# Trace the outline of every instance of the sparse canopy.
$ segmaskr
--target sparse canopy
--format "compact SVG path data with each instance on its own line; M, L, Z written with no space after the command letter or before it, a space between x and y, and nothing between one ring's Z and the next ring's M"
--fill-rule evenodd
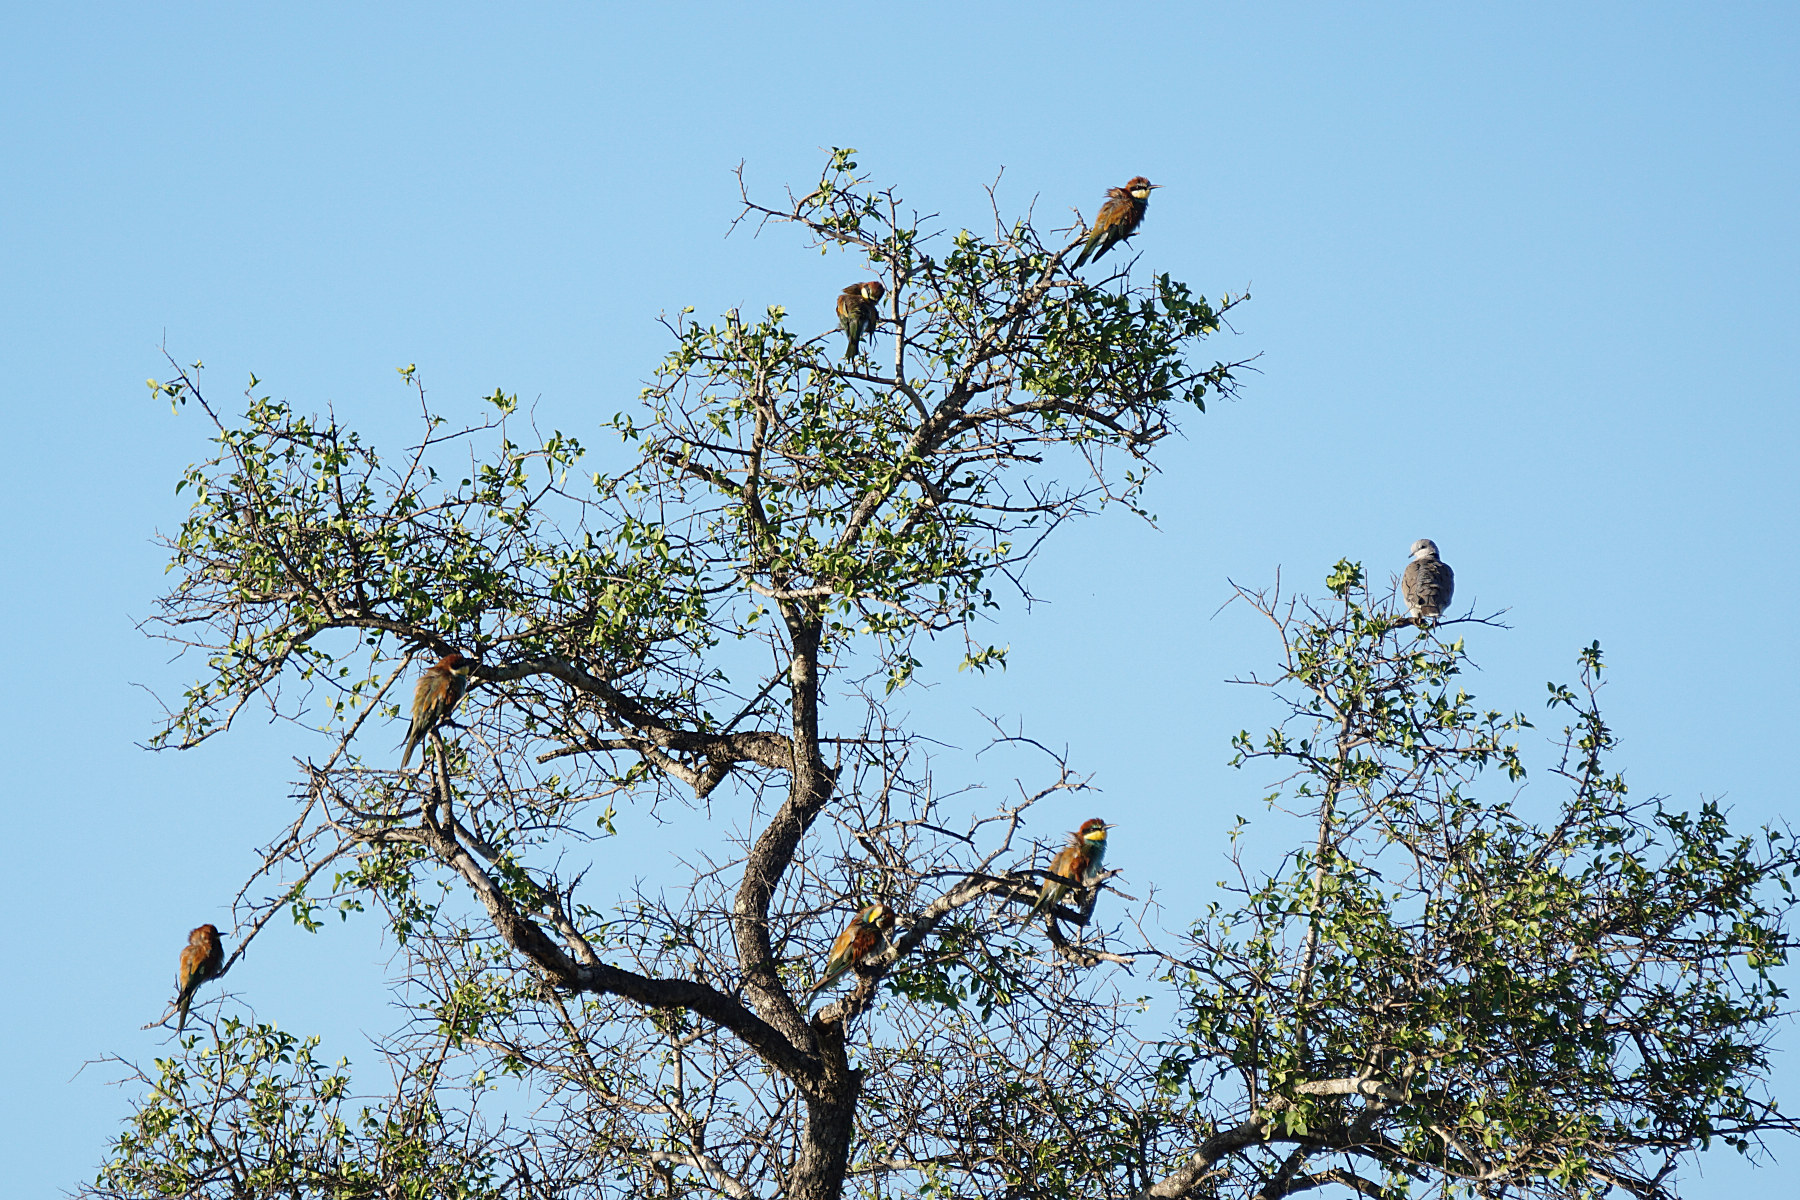
M1610 757L1616 741L1597 704L1603 665L1598 645L1581 652L1577 685L1551 685L1548 709L1562 724L1539 788L1522 791L1528 762L1516 739L1532 727L1523 713L1484 708L1461 686L1465 647L1395 622L1390 599L1376 604L1356 563L1338 563L1323 602L1248 591L1239 596L1278 630L1284 655L1275 676L1241 681L1271 691L1286 719L1264 738L1238 735L1236 764L1280 781L1268 801L1311 829L1306 844L1272 871L1255 870L1244 853L1228 898L1195 925L1171 975L1184 1009L1185 1033L1171 1040L1158 1074L1209 1116L1208 1135L1189 1162L1148 1191L1158 1197L1204 1194L1212 1181L1254 1181L1239 1194L1281 1196L1326 1185L1372 1197L1436 1194L1674 1197L1682 1161L1714 1140L1749 1150L1770 1134L1797 1131L1767 1095L1769 1044L1785 995L1772 973L1789 952L1785 925L1800 857L1785 830L1734 836L1715 804L1687 813L1655 797L1633 799ZM1250 830L1241 822L1231 841L1242 852Z
M1717 809L1689 815L1626 797L1590 687L1552 693L1570 720L1559 801L1518 805L1523 719L1479 709L1457 687L1463 645L1410 626L1345 563L1319 606L1247 595L1280 634L1282 727L1237 749L1284 779L1269 798L1308 823L1302 852L1241 860L1237 884L1184 935L1169 935L1108 880L1131 856L1117 845L1079 912L1030 920L1062 836L1032 806L1083 781L1021 736L1000 740L1027 782L996 802L932 774L925 741L888 707L920 672L1003 663L988 629L1057 528L1114 502L1136 510L1158 444L1233 386L1240 364L1196 360L1235 299L1203 300L1169 275L1084 282L1068 266L1084 239L995 213L989 231L937 231L838 152L806 195L744 213L881 276L880 359L838 357L839 328L791 329L786 313L667 322L673 348L639 401L605 423L620 450L591 456L574 435L539 430L497 391L492 422L459 429L421 400L421 442L397 455L252 390L241 419L208 402L191 370L153 386L211 419L217 450L182 479L194 510L170 541L175 581L151 627L196 653L201 677L172 710L160 744L186 748L224 732L252 704L291 720L304 765L296 802L238 903L233 955L253 954L268 921L376 911L400 947L395 985L408 1016L380 1046L391 1093L360 1095L304 1041L202 999L203 1028L141 1077L146 1095L88 1195L215 1197L956 1197L1281 1196L1330 1184L1381 1197L1466 1189L1586 1196L1615 1183L1647 1197L1669 1194L1668 1166L1712 1137L1745 1143L1790 1126L1760 1094L1787 942L1771 883L1796 871L1784 834L1732 838ZM452 728L432 721L420 771L394 769L402 705L422 666L456 652L470 681ZM648 882L625 809L682 822L688 875ZM1182 833L1203 863L1228 847L1205 805ZM807 995L849 934L836 992Z
M968 1083L919 1084L926 1067L1002 1007L1039 1044L1067 1045L1111 1036L1115 1000L1106 977L1080 970L1119 956L1097 924L1076 941L1020 923L1038 891L1029 808L1037 794L1078 785L1056 760L1030 792L990 810L939 799L920 748L883 705L946 633L962 665L982 669L1004 660L982 628L1060 524L1114 502L1134 507L1156 445L1234 384L1235 366L1193 360L1235 300L1205 301L1171 278L1088 284L1069 272L1074 235L1050 245L1027 218L935 234L839 153L807 196L744 214L853 255L882 279L884 362L837 359L834 330L793 330L781 308L756 321L671 319L673 348L639 403L608 423L624 446L595 472L575 436L526 430L510 396L493 395L494 424L457 431L427 407L422 443L392 461L351 430L254 393L242 420L227 420L184 371L158 390L213 417L219 452L185 477L195 511L171 542L178 571L157 628L202 653L209 669L170 717L164 744L187 747L220 733L252 702L330 732L302 782L302 819L267 848L276 899L238 912L243 953L278 912L315 924L324 908L380 907L408 951L404 982L419 1019L402 1061L454 1063L406 1077L388 1111L439 1114L442 1072L514 1071L545 1092L529 1136L474 1122L464 1144L438 1137L430 1158L498 1156L510 1178L618 1178L620 1194L693 1190L829 1198L897 1154L936 1155ZM630 844L609 838L616 806L694 805L694 879L651 896L601 884ZM418 666L460 650L471 660L471 688L427 774L396 774L388 722ZM900 917L892 943L863 958L852 985L809 1018L804 994L849 915L878 901ZM908 999L861 1026L881 987ZM143 1160L127 1156L107 1178L123 1191ZM226 1192L230 1168L184 1184Z

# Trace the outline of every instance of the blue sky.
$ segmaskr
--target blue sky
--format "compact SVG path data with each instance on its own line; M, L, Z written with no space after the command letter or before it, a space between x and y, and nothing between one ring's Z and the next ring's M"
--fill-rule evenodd
M1588 641L1601 640L1613 667L1608 700L1634 786L1688 803L1721 796L1746 824L1790 813L1796 634L1799 407L1800 12L1790 6L1554 6L1034 5L536 7L527 15L456 4L368 7L14 5L0 12L0 339L12 442L1 533L9 685L0 696L8 769L4 952L18 980L3 998L10 1086L0 1092L0 1154L20 1195L45 1195L91 1174L128 1100L85 1060L112 1052L147 1062L186 929L218 920L286 806L292 731L258 724L190 755L139 750L184 671L134 628L166 582L152 537L181 519L173 481L204 449L201 423L149 399L143 379L166 374L159 350L205 362L212 395L230 400L254 370L270 393L398 438L410 408L393 368L417 362L435 400L460 413L497 386L537 403L541 421L581 434L631 401L664 347L658 312L781 305L821 330L854 266L775 233L727 238L739 160L764 194L813 180L827 146L856 146L864 166L951 225L980 222L996 175L1005 204L1092 213L1106 186L1143 172L1162 185L1138 245L1145 270L1170 271L1209 295L1252 290L1219 355L1263 354L1241 397L1192 422L1150 495L1158 530L1114 513L1074 530L1048 553L1035 584L1051 603L1007 616L1008 672L923 692L923 711L1004 713L1093 772L1119 822L1111 857L1177 902L1267 781L1224 769L1230 734L1274 718L1268 703L1221 681L1272 662L1270 637L1238 612L1213 617L1233 580L1318 585L1339 556L1397 572L1414 537L1432 536L1458 572L1458 596L1508 611L1513 630L1474 638L1480 696L1502 708L1533 708ZM261 1018L326 1037L325 1053L373 1063L362 1036L385 1028L384 949L367 923L267 937L230 983ZM1711 1158L1691 1194L1722 1197L1750 1182L1735 1162ZM1187 832L1133 845L1132 826ZM1073 826L1092 799L1045 816Z

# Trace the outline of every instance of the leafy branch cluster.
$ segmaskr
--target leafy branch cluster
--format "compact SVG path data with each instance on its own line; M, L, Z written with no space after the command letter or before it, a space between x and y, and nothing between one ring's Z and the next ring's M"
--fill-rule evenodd
M1786 996L1770 969L1787 958L1788 881L1800 871L1800 853L1783 830L1733 837L1714 803L1693 814L1629 796L1624 777L1607 764L1616 741L1597 704L1603 662L1597 644L1582 652L1579 684L1551 686L1549 707L1567 718L1553 774L1568 790L1552 808L1477 797L1486 775L1516 786L1526 775L1515 738L1528 719L1478 707L1458 681L1467 661L1462 641L1417 632L1370 597L1359 565L1341 562L1329 581L1331 603L1284 600L1276 593L1240 593L1282 633L1285 670L1267 683L1289 714L1267 737L1236 736L1237 765L1267 763L1289 771L1269 800L1317 821L1314 839L1270 873L1240 868L1234 903L1213 905L1171 978L1183 997L1186 1030L1161 1065L1163 1077L1216 1108L1227 1096L1242 1118L1218 1139L1259 1145L1267 1195L1301 1188L1318 1158L1337 1157L1329 1181L1384 1197L1445 1180L1485 1192L1507 1186L1561 1195L1663 1195L1682 1156L1718 1137L1743 1149L1795 1124L1746 1084L1769 1078L1769 1041ZM1190 1165L1189 1180L1214 1169L1215 1159Z
M977 670L1006 661L986 628L1059 526L1115 503L1140 513L1157 446L1235 384L1246 363L1196 360L1240 298L1204 299L1167 274L1084 279L1066 265L1083 232L1059 240L994 205L991 230L943 230L858 174L852 151L835 151L814 189L771 207L744 196L743 221L788 227L880 274L884 307L868 355L834 359L835 335L792 328L787 311L667 320L672 347L636 404L601 424L619 443L603 456L491 394L492 416L462 428L435 412L411 366L423 435L405 454L386 456L333 415L310 417L251 388L241 417L204 397L195 365L151 386L210 420L215 450L180 481L193 508L169 543L174 581L149 626L205 664L167 718L156 744L194 748L259 703L322 740L299 763L293 810L237 898L231 967L282 914L307 928L369 910L393 933L406 1022L378 1047L397 1081L391 1095L352 1098L347 1073L271 1027L225 1015L137 1080L147 1093L89 1194L104 1196L796 1197L1279 1197L1327 1187L1395 1200L1420 1194L1672 1197L1679 1162L1716 1138L1750 1151L1794 1127L1767 1091L1796 851L1784 830L1734 835L1716 804L1691 813L1629 795L1598 703L1601 653L1590 647L1578 683L1549 693L1563 729L1553 803L1525 790L1524 715L1481 707L1465 688L1464 617L1419 629L1349 561L1336 565L1322 601L1240 592L1278 634L1280 670L1246 680L1282 705L1276 729L1233 739L1238 766L1273 770L1272 819L1305 827L1300 846L1272 864L1236 829L1234 883L1180 936L1157 930L1154 905L1102 880L1046 919L1028 919L1052 845L1035 806L1088 786L1061 755L1004 732L979 770L1035 778L997 801L935 773L930 743L894 708L940 638ZM472 690L416 772L394 771L388 741L411 666L456 650L475 659ZM876 901L900 917L833 993L813 991L845 920ZM649 873L621 811L656 816L685 807L679 881Z
M885 1145L937 1143L933 1115L956 1110L960 1097L907 1092L850 1060L850 1027L890 984L895 1001L867 1022L870 1055L908 1011L1013 1020L1020 1038L1106 1040L1125 1009L1081 968L1127 960L1085 910L1055 909L1079 936L1019 925L1039 874L1024 823L1034 802L1082 783L1053 755L1054 781L984 813L934 783L922 746L885 708L918 667L917 638L961 631L967 666L1004 661L974 637L1000 582L1020 589L1035 550L1060 523L1114 501L1135 505L1153 448L1210 395L1233 390L1237 365L1189 366L1191 352L1236 301L1206 302L1164 276L1150 286L1075 277L1027 219L940 236L860 178L850 152L836 153L815 191L778 210L746 202L745 216L798 226L823 247L855 252L886 275L888 366L837 360L773 309L759 322L671 320L673 347L636 408L607 422L623 449L596 473L577 438L522 430L514 398L495 392L491 421L456 430L431 409L411 367L426 436L393 462L333 417L311 418L252 390L242 419L227 419L185 369L153 387L212 421L217 451L182 480L194 508L170 543L176 578L152 629L202 656L208 670L170 714L160 745L191 747L225 730L253 700L326 733L325 754L303 762L296 819L268 844L259 876L279 884L270 900L242 900L234 959L279 912L316 929L326 911L380 910L407 953L403 980L422 1024L392 1055L423 1061L451 1046L464 1079L497 1069L523 1080L541 1108L531 1136L496 1133L495 1161L524 1162L555 1144L621 1171L619 1186L767 1194L834 1197L861 1162L858 1112L887 1113ZM368 718L397 712L395 692L415 654L474 656L474 690L419 774L391 771L368 750ZM595 887L586 881L614 858L617 805L726 804L734 817L693 849L684 888ZM877 898L904 916L887 944L860 964L848 994L811 1013L807 990L847 912Z

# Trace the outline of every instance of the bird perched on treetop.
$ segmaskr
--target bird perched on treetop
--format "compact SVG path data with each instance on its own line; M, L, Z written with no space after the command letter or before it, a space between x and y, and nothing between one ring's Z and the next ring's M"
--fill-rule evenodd
M176 1005L179 1016L178 1033L182 1031L194 995L203 983L215 977L223 966L224 952L217 928L209 923L190 931L188 944L180 954L178 966L178 993Z
M1411 616L1417 621L1434 620L1451 604L1454 585L1453 570L1439 559L1436 544L1429 539L1419 539L1412 546L1411 559L1403 573L1401 583L1402 596Z
M1086 820L1077 831L1070 834L1070 844L1058 852L1050 867L1050 875L1076 881L1084 888L1093 886L1101 874L1109 826L1098 818ZM1050 877L1044 883L1037 904L1033 907L1032 916L1060 902L1069 890L1069 885Z
M830 985L874 950L895 924L895 913L885 903L878 901L858 911L834 942L823 975L810 991L816 993Z
M405 770L415 749L433 729L448 718L467 690L470 676L476 664L470 657L454 651L423 672L416 686L411 711L411 720L400 768Z
M1108 189L1108 197L1099 210L1084 246L1073 267L1078 269L1091 258L1096 261L1120 242L1133 236L1144 219L1150 192L1158 187L1142 176L1132 178L1122 187Z
M857 356L862 338L873 334L878 320L877 302L885 295L885 287L879 280L872 280L849 286L842 291L836 302L840 330L847 335L846 361Z

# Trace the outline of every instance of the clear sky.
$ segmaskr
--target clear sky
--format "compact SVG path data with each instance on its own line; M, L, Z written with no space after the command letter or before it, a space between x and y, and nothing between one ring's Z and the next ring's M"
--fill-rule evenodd
M1225 770L1229 735L1274 718L1267 701L1221 682L1274 661L1267 630L1220 606L1231 580L1312 587L1341 555L1397 572L1413 538L1432 536L1457 572L1458 597L1508 611L1513 630L1474 637L1482 700L1537 712L1546 680L1572 678L1576 649L1598 638L1613 664L1608 700L1634 788L1692 803L1721 796L1747 824L1793 811L1800 359L1800 9L1792 5L1028 5L536 5L528 16L487 5L7 5L0 13L0 374L8 389L4 522L6 865L0 1162L10 1195L49 1195L93 1173L129 1099L85 1061L111 1052L148 1063L186 930L219 922L287 805L294 731L257 724L191 755L138 749L187 673L134 629L167 581L152 535L179 522L178 471L205 452L201 423L147 397L163 343L229 401L254 370L270 393L398 438L409 406L393 368L417 362L435 400L459 414L497 386L537 403L541 421L597 440L595 421L628 405L664 347L659 311L787 305L799 327L828 327L833 296L859 269L778 235L726 237L741 159L754 186L809 185L830 146L858 146L862 165L952 226L980 223L996 175L1003 203L1092 213L1106 186L1142 172L1161 184L1138 244L1146 270L1169 271L1210 295L1251 289L1220 355L1263 354L1240 399L1192 422L1149 495L1160 529L1108 514L1053 546L1035 583L1051 603L1007 616L1008 673L944 683L923 708L1005 714L1095 773L1117 830L1110 856L1176 909L1204 895L1233 813L1256 816L1264 779ZM370 923L272 932L229 981L255 1013L372 1068L365 1035L388 1027L382 946ZM1752 1183L1729 1155L1710 1157L1691 1195L1722 1198ZM1090 797L1044 815L1063 829L1089 814ZM1800 1104L1800 1068L1782 1068L1790 1108Z

